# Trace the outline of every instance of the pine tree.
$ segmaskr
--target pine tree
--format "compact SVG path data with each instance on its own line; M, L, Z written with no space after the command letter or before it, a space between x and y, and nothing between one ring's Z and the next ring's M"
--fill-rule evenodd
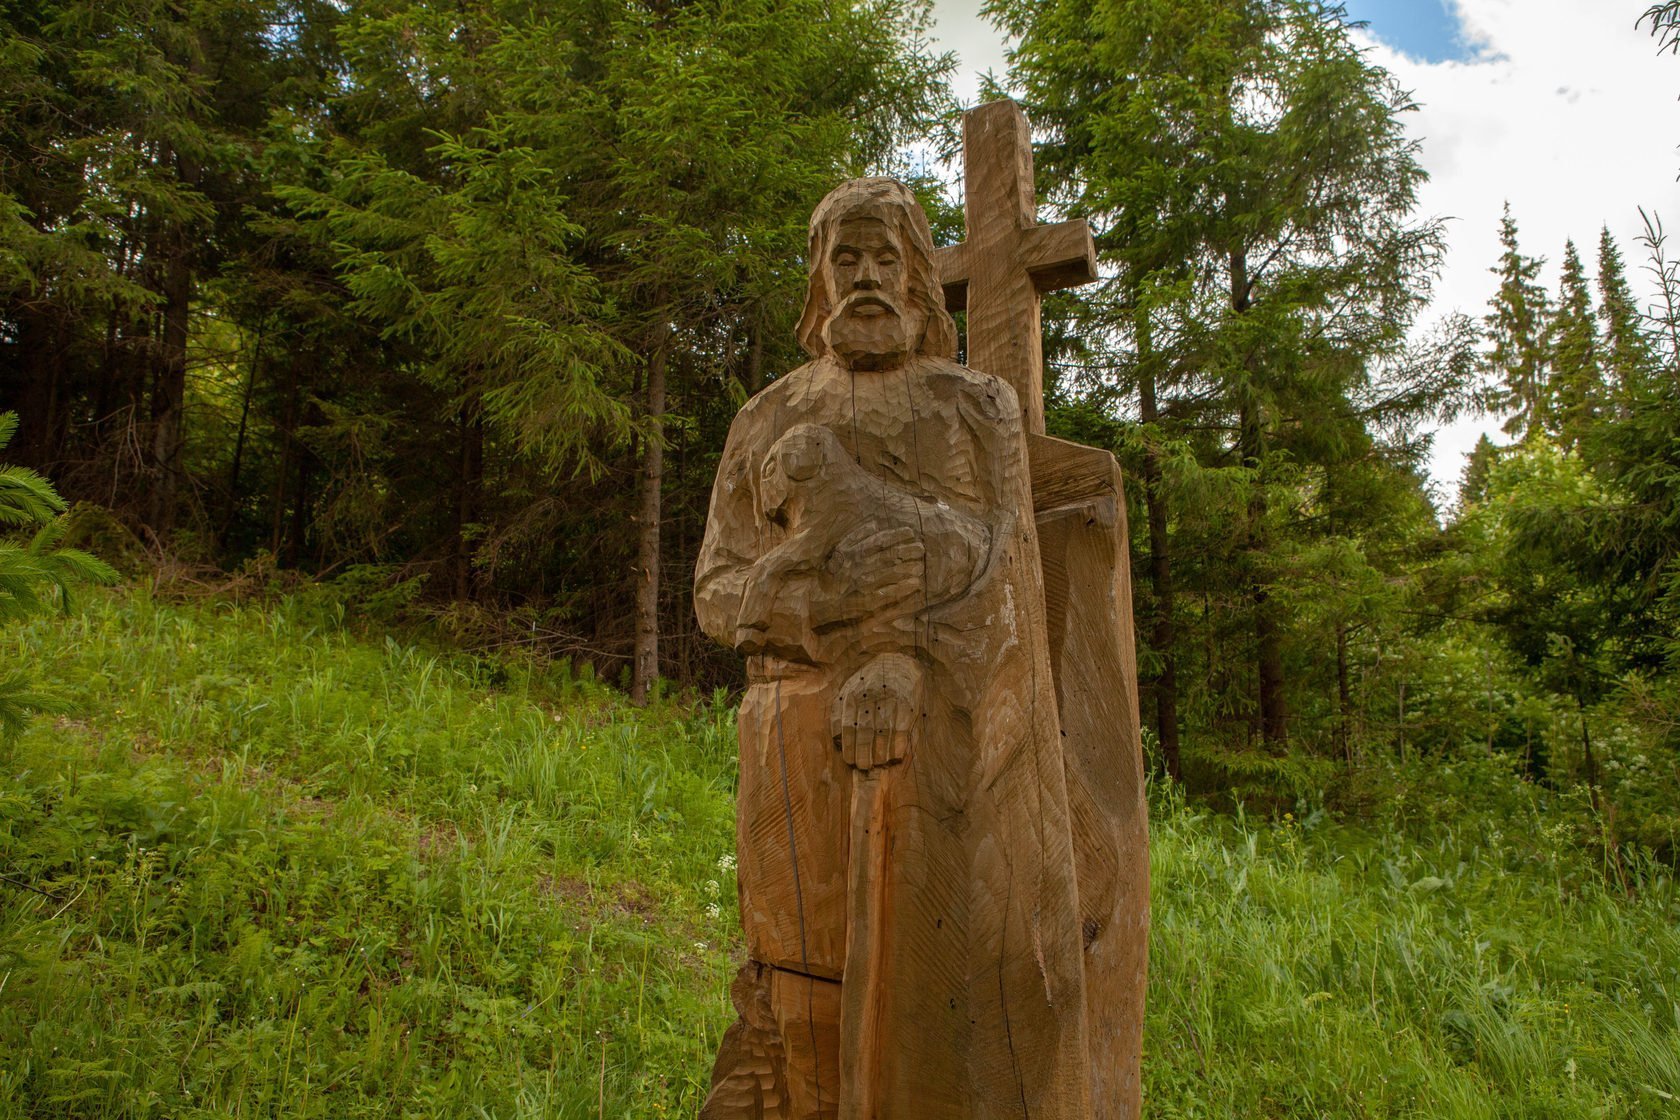
M605 510L585 579L607 624L633 618L631 692L643 699L666 664L659 641L665 620L690 616L682 581L663 580L673 543L689 548L687 525L671 536L668 466L699 490L697 416L710 422L779 353L783 309L797 307L806 215L836 180L886 161L907 125L931 115L944 63L916 46L917 6L896 1L856 10L817 2L671 5L631 2L528 5L482 0L448 8L410 1L346 4L340 35L352 81L331 108L338 124L309 153L324 171L281 191L311 252L327 255L356 315L394 349L398 369L430 392L431 421L455 431L446 536L450 587L459 599L477 596L492 551L531 541L566 512L589 519L591 486ZM526 472L522 485L541 489L565 479L568 501L528 502L505 519L522 525L498 534L489 479L497 472ZM603 570L630 575L609 599Z
M1606 393L1601 367L1601 347L1586 274L1573 240L1566 242L1559 297L1547 326L1547 351L1550 357L1549 404L1546 413L1550 427L1563 449L1579 449L1604 409Z
M1493 348L1485 355L1485 369L1496 383L1495 404L1508 415L1503 430L1518 437L1546 429L1548 421L1548 359L1545 330L1549 309L1547 296L1537 280L1543 261L1520 253L1517 226L1507 202L1500 226L1500 239L1503 250L1499 265L1490 270L1501 280L1485 321Z
M1597 288L1603 374L1609 397L1615 402L1618 415L1625 416L1629 402L1645 383L1653 366L1654 357L1649 337L1626 277L1625 268L1619 249L1608 228L1603 226L1598 251Z
M104 462L100 490L161 537L167 537L186 502L190 341L205 278L216 276L264 193L251 162L276 101L297 95L292 70L276 63L307 35L293 26L318 0L54 0L0 7L0 138L0 336L16 342L0 348L0 384L11 383L28 411L20 451L31 463L58 460L75 451ZM78 423L95 447L67 446Z
M1663 2L1653 4L1638 18L1637 25L1643 25L1649 21L1651 34L1658 39L1662 50L1680 54L1680 0L1663 0Z
M1466 456L1459 489L1459 506L1461 510L1479 504L1487 498L1491 474L1500 457L1500 450L1484 432L1470 453Z

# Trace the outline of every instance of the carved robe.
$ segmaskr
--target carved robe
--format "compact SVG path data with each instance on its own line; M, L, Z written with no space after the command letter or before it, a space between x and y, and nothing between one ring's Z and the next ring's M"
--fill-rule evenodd
M739 884L749 960L734 988L740 1019L723 1043L704 1119L849 1117L877 1120L1088 1120L1092 1113L1080 923L1063 758L1048 648L1040 561L1019 405L1007 383L925 354L894 370L852 372L825 355L777 381L747 404L729 431L696 575L696 607L703 629L721 643L750 651L748 688L740 711ZM868 743L842 753L835 740L841 690L857 680L887 682L890 703L914 703L914 720L891 765L870 764ZM857 558L857 546L882 541L882 556ZM857 957L864 938L871 946L866 978ZM914 580L903 579L907 555L922 565Z

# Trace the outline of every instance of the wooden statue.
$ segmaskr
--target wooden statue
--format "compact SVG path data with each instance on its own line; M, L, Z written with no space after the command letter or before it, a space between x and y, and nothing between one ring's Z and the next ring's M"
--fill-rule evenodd
M732 990L740 1018L723 1039L702 1120L976 1120L1131 1120L1136 1117L1147 917L1147 858L1123 501L1113 456L1043 436L1037 293L1094 276L1094 254L1083 222L1040 228L1033 221L1030 150L1020 109L1005 101L973 111L966 122L969 240L935 253L925 216L906 187L885 178L847 181L821 202L811 220L811 279L798 337L813 359L752 399L733 423L717 479L695 584L702 628L748 656L749 684L740 712L739 876L748 958ZM947 300L969 311L971 369L959 365Z

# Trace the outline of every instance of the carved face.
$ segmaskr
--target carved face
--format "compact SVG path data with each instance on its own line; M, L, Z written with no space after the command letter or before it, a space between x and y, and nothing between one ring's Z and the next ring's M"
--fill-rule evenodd
M834 188L817 206L810 221L810 274L797 334L801 348L814 357L834 356L853 370L898 366L912 354L948 359L956 357L956 334L933 263L934 245L925 214L910 189L895 180L876 177L847 180ZM858 299L857 314L840 314L845 299L872 288L879 300ZM873 303L897 314L883 316L867 309Z
M832 314L824 328L824 338L840 360L852 370L890 369L901 365L921 336L925 318L909 295L909 273L898 237L885 223L871 216L846 217L839 223L824 265Z

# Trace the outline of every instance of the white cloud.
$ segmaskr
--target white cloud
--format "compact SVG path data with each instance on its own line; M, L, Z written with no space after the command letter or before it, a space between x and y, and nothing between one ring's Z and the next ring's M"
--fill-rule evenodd
M1468 40L1479 49L1475 61L1427 63L1407 57L1372 39L1372 58L1412 92L1422 109L1406 118L1409 133L1421 141L1421 161L1432 177L1420 194L1420 214L1448 218L1449 255L1432 310L1437 315L1457 309L1480 317L1498 284L1490 269L1500 254L1498 226L1503 204L1510 201L1524 252L1548 259L1545 281L1554 291L1564 243L1573 237L1590 270L1595 266L1599 226L1608 224L1632 270L1641 265L1639 206L1680 217L1680 152L1680 60L1657 54L1655 40L1632 25L1643 5L1606 4L1603 0L1454 0ZM1497 434L1498 418L1454 424L1437 436L1432 475L1450 497L1467 453L1483 430Z
M1001 79L1006 75L1007 67L1003 37L981 14L982 0L934 0L932 35L942 49L954 52L958 57L958 66L951 82L962 105L969 108L978 102L981 77L989 69Z
M1655 40L1633 23L1645 6L1643 0L1452 0L1476 57L1471 61L1428 63L1405 56L1367 35L1372 60L1390 70L1422 107L1406 117L1409 133L1421 141L1421 161L1432 177L1420 195L1419 214L1448 218L1449 254L1430 315L1459 310L1480 317L1498 283L1488 270L1499 259L1498 225L1503 203L1510 201L1524 251L1548 259L1545 281L1554 291L1564 242L1573 237L1590 269L1594 267L1599 227L1608 224L1633 272L1643 263L1638 207L1663 213L1680 235L1680 151L1680 59L1657 53ZM980 0L934 0L935 39L961 56L955 88L966 105L975 102L979 73L990 67L1002 76L1006 66L1002 38L979 14ZM1432 474L1446 497L1453 495L1464 455L1484 430L1498 435L1498 418L1454 424L1437 436Z

